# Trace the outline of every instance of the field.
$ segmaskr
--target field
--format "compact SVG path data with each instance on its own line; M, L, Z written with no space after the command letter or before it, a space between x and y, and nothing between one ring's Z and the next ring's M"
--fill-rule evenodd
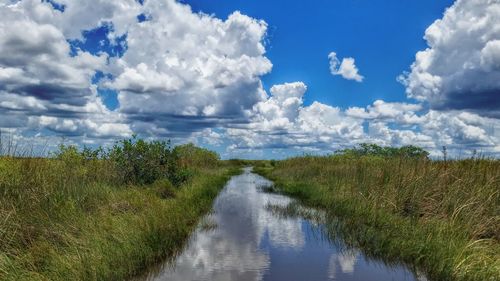
M153 142L131 139L120 142L108 151L86 149L80 152L76 147L61 146L60 151L48 158L28 158L0 157L0 280L122 280L140 273L143 269L156 261L174 256L179 251L201 216L211 208L212 202L231 174L239 172L234 166L219 160L217 154L189 145L170 149L169 143Z
M365 250L369 255L380 257L389 262L402 261L417 271L426 273L433 280L500 280L500 161L485 159L431 161L424 155L400 155L388 153L355 153L347 151L336 155L320 157L304 156L281 161L260 162L257 172L274 180L278 191L299 199L303 204L326 210L329 234L333 239L339 236L350 245Z

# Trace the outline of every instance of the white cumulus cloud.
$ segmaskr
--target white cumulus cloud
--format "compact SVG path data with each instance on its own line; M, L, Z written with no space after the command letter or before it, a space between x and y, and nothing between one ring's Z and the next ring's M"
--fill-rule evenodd
M345 110L315 101L309 105L304 105L304 95L307 88L303 81L272 86L271 95L266 101L259 102L253 109L249 125L227 129L226 135L233 143L229 150L290 149L297 151L315 151L320 153L331 152L343 148L366 142L387 146L417 145L430 151L434 156L438 156L443 145L449 149L450 155L463 156L470 154L474 148L483 153L492 154L500 154L500 120L481 116L475 113L454 110L450 111L424 110L423 104L415 103L389 102L379 100L365 107L352 107Z
M268 94L262 84L261 77L269 73L273 65L267 57L265 44L267 23L235 11L225 19L192 11L189 6L173 0L147 0L143 5L134 0L108 1L59 0L65 11L59 11L46 1L30 0L12 1L0 0L0 120L0 130L14 133L24 140L35 134L43 136L46 132L81 139L87 143L99 143L137 133L151 138L165 137L221 147L227 145L229 151L250 150L254 153L260 150L287 150L325 153L364 142L372 142L384 145L419 145L437 154L445 144L452 152L477 150L484 153L500 154L500 11L500 0L458 0L435 22L427 29L425 36L429 47L418 53L409 73L400 78L406 86L407 95L419 102L392 102L377 100L366 106L344 108L305 99L308 87L302 81L271 86ZM105 51L106 39L101 46L101 52L89 52L75 48L74 40L87 40L83 31L109 26L108 41L125 46L123 56L108 55ZM362 83L364 78L356 66L354 58L340 58L333 51L329 56L331 74ZM107 88L116 91L118 103L116 110L107 109L98 90ZM98 71L106 74L99 82L93 81ZM140 22L136 19L142 13L147 20Z
M332 75L339 75L348 80L354 80L358 82L362 82L364 78L363 76L359 74L359 71L355 64L355 59L351 57L343 58L341 62L335 52L331 52L328 56L330 64L330 71Z
M129 27L127 33L127 50L123 57L112 59L110 70L116 78L106 83L107 87L117 90L120 104L119 112L125 113L133 124L134 130L171 133L180 133L192 131L244 118L245 112L267 97L259 77L271 71L272 64L265 56L263 41L268 26L264 21L251 18L238 12L232 13L225 21L209 15L193 13L190 7L171 0L167 1L157 1L151 0L144 3L144 12L149 15L149 20ZM172 122L185 124L178 129L173 126ZM135 124L146 120L149 125L138 126Z
M446 110L468 110L475 111L488 116L500 117L500 0L458 0L445 12L443 18L437 20L427 28L424 37L428 44L428 48L418 53L409 73L399 78L406 86L406 91L409 97L428 102L433 109Z
M106 66L108 56L104 54L95 55L82 51L77 51L75 55L70 55L70 46L62 29L58 25L60 11L55 10L46 2L27 0L13 3L7 2L0 5L0 115L9 117L12 126L25 129L38 130L47 129L60 134L79 136L86 135L90 137L123 136L131 132L120 114L109 111L97 95L96 86L90 82L96 71ZM10 127L8 124L1 124L0 128Z

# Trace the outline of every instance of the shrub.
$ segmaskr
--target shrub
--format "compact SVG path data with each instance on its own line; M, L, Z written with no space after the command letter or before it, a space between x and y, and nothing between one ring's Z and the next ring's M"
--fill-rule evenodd
M369 156L392 157L417 158L428 158L429 153L423 149L419 147L411 145L399 147L384 147L374 144L363 143L357 147L350 149L346 149L338 151L337 150L337 154L345 155L362 156Z
M212 151L189 144L178 146L173 149L168 141L146 141L134 135L132 138L119 141L111 148L106 151L101 147L94 149L85 146L81 152L76 146L68 145L60 145L58 151L53 154L55 158L61 162L68 173L79 173L88 175L105 171L109 174L108 178L112 179L114 183L129 184L151 184L158 180L167 179L173 186L178 186L193 176L195 170L201 168L213 168L219 166L219 155Z
M159 179L165 178L173 180L174 184L177 183L176 178L176 158L170 146L170 141L166 142L162 141L154 141L148 142L133 136L132 138L123 140L116 143L108 153L109 159L114 162L117 171L124 182L138 184L150 184Z
M58 148L59 150L54 153L55 158L62 161L66 164L72 166L80 165L83 161L84 159L83 154L79 152L77 147L73 145L68 145L60 144Z
M179 158L180 166L185 167L216 167L219 163L220 158L218 154L212 151L202 148L198 147L191 143L182 145L175 147L174 152L177 156Z

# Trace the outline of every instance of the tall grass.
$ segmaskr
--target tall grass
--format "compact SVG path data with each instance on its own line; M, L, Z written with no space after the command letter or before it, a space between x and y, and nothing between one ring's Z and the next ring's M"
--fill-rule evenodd
M147 169L156 169L154 173L146 173L142 168L143 162L126 167L129 174L124 174L124 166L131 162L120 163L112 157L101 157L89 150L81 152L75 148L64 147L52 158L32 158L0 157L0 280L122 280L138 273L156 260L173 255L178 251L201 216L208 211L214 199L231 173L235 172L234 167L217 160L209 165L189 165L189 174L183 169L172 169L172 165L180 168L180 162L204 162L200 160L188 159L186 155L177 155L165 161L148 163ZM148 147L151 143L146 143L137 150L133 150L126 157L133 155L143 159L145 154L133 154L142 151L149 155L152 148L166 149L174 155L173 150L162 146ZM171 179L178 179L180 173L183 179L174 185ZM197 154L198 159L206 156ZM151 159L157 156L153 153Z
M277 162L256 170L275 180L281 191L301 199L305 203L328 211L332 234L342 232L350 242L372 254L403 261L424 271L434 280L500 280L500 160L472 159L456 161L432 161L424 157L390 157L353 155L353 153L323 157L299 157Z

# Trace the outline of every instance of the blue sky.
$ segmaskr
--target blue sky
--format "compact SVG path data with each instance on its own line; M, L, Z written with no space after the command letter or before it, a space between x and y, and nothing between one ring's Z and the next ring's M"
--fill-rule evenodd
M500 150L500 1L478 0L346 1L255 1L233 0L203 1L148 0L144 1L78 0L2 0L0 8L0 130L16 138L17 142L40 145L66 142L77 145L104 146L135 134L148 139L170 139L177 144L191 142L217 151L225 158L281 158L304 153L324 154L366 142L389 146L419 145L438 158L444 145L452 156L466 157L475 151L497 157Z
M323 0L311 2L307 1L271 1L219 0L215 1L187 0L182 2L189 4L194 10L225 18L236 10L252 17L265 20L269 26L268 44L266 56L272 61L274 66L271 73L262 78L266 87L290 81L302 81L308 85L308 93L305 97L305 103L309 104L314 101L337 105L343 108L351 106L365 106L379 99L390 101L403 101L407 99L402 85L395 78L408 69L414 59L417 51L425 49L427 45L423 37L426 28L442 15L446 7L450 6L454 1L433 0L411 1L385 0L365 1ZM336 51L340 56L354 57L361 72L366 78L361 84L330 75L326 58L331 51Z

